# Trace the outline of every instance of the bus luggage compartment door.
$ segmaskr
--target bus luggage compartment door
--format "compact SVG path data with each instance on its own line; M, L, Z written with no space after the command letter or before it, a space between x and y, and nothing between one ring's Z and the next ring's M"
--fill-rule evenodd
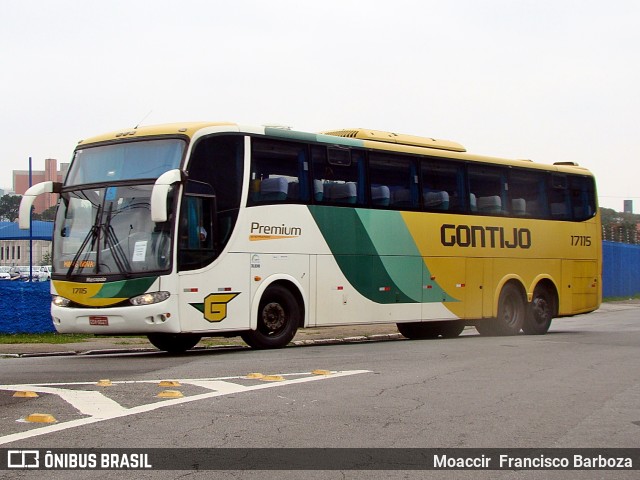
M599 300L599 278L597 261L593 260L562 260L562 278L563 282L560 303L560 314L569 312L574 313L587 312L597 308Z

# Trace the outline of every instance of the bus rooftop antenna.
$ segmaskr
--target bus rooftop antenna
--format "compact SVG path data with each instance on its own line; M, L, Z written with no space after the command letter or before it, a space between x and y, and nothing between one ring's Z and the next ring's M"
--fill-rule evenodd
M136 125L134 128L135 131L140 125L152 112L152 110L150 110Z

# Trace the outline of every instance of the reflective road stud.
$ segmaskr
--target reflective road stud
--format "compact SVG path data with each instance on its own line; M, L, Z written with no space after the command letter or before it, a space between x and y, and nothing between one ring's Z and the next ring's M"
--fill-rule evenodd
M165 390L159 393L158 393L157 397L164 398L180 398L184 396L181 391L175 390Z
M181 386L180 382L179 381L167 380L163 380L157 385L160 387L177 387Z
M13 395L13 397L22 398L36 398L40 396L36 393L37 392L30 391L16 391Z
M25 418L26 422L41 423L54 423L57 421L52 415L48 414L37 413L33 413Z

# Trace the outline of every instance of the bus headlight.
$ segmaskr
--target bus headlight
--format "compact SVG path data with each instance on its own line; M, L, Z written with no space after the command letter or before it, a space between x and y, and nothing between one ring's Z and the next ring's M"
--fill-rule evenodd
M70 304L70 300L64 297L55 295L57 296L52 296L52 302L55 306L62 307L66 307Z
M129 300L132 305L149 305L161 302L169 298L170 293L165 291L159 291L157 292L152 292L141 295L134 297Z

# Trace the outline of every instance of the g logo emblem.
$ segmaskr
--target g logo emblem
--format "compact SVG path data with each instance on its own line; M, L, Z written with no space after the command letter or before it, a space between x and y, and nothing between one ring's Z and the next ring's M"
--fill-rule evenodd
M210 322L219 322L223 320L227 317L227 304L240 293L217 293L208 295L204 300L204 309L203 313L206 320Z

